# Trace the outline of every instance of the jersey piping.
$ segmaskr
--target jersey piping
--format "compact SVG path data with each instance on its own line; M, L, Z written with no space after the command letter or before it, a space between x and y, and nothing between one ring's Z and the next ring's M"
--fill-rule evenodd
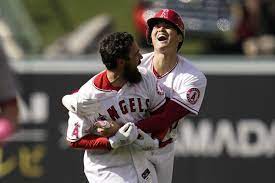
M177 61L173 68L164 74L163 75L159 75L155 69L153 63L153 56L152 58L151 63L151 67L152 73L157 77L155 78L160 79L164 77L170 73L175 69L178 64L179 60L178 62L178 58Z
M184 107L191 111L192 113L197 114L198 114L198 111L194 109L182 102L174 98L170 99L172 100Z
M159 108L166 102L166 98L165 98L155 106L154 106L152 110L151 108L151 112L153 112Z
M99 91L109 92L113 90L118 91L122 88L120 87L118 87L112 86L110 82L107 77L107 70L104 71L100 73L96 76L95 77L93 82L93 86L94 85L96 89L101 90Z

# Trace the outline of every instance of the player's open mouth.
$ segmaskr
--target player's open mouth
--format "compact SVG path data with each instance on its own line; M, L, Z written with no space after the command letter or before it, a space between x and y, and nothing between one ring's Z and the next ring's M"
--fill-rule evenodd
M161 34L157 36L158 41L166 41L168 38L166 35L162 34Z

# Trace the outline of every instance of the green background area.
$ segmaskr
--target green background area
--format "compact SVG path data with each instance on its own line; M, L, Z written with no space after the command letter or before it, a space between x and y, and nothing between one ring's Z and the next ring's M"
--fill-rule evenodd
M108 0L43 0L24 0L24 4L26 8L31 16L33 21L42 37L43 41L43 45L47 45L51 43L58 37L73 30L83 22L90 19L95 16L99 14L107 14L113 17L115 23L115 27L114 27L116 31L127 31L135 34L132 18L132 10L136 2L135 0L114 0L116 1Z
M114 0L116 1L108 0L40 0L24 0L23 2L42 38L42 43L43 48L44 48L60 37L66 33L70 32L76 28L82 23L88 20L97 15L102 14L108 14L113 18L114 22L114 31L127 31L137 36L135 30L133 22L133 9L137 2L137 0ZM204 45L200 40L188 37L188 32L186 32L187 37L184 43L184 45L180 51L189 54L197 54L202 52Z

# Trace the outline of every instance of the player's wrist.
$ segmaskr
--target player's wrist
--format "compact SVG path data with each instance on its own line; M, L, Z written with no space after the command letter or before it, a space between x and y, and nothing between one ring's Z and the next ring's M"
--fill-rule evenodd
M154 139L153 143L154 145L155 150L156 149L159 148L159 140L158 139Z
M112 149L117 149L119 146L118 140L117 140L116 136L113 136L108 138L109 142L110 145Z

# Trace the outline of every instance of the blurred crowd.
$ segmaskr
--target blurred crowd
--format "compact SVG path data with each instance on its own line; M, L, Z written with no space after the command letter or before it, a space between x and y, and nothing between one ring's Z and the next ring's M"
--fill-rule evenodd
M267 55L271 55L275 53L275 0L238 0L236 1L229 1L230 5L228 8L230 13L228 18L232 23L229 35L225 34L214 33L217 34L213 36L209 36L209 34L204 34L199 38L204 41L205 49L204 54L243 54L248 56ZM134 15L134 21L136 25L138 33L141 38L145 39L146 33L144 27L145 22L141 16L146 10L153 6L153 2L144 0L139 3L136 7ZM141 44L144 45L144 41L141 41ZM184 15L184 11L182 14Z
M198 38L201 46L202 44L205 51L197 53L210 54L234 54L250 56L265 55L274 55L275 51L275 0L231 0L227 1L221 0L217 1L226 4L230 13L228 19L231 23L231 27L229 31L212 32L210 37L208 32L204 33L199 32L193 35L192 30L187 30L187 39L192 41ZM72 31L55 39L52 43L41 48L34 49L33 50L40 50L34 54L49 58L69 56L79 56L96 53L98 42L102 36L115 31L114 21L112 16L105 14L99 14L95 17L90 17L90 19L85 21L79 26ZM33 51L28 52L26 43L21 43L14 34L16 30L13 29L6 17L0 15L0 39L9 58L21 60L25 55L33 54ZM148 10L152 10L152 7L157 8L160 4L165 5L162 1L142 0L138 0L132 11L133 18L128 20L134 25L136 36L139 41L140 46L146 49L150 46L146 42L146 27L145 23L150 14ZM169 1L166 5L174 4L176 7L180 2L184 7L184 3L193 3L193 1L188 1L178 0L173 3ZM186 12L182 8L182 16ZM205 0L201 2L209 2L212 0ZM31 45L40 45L38 44L28 44Z
M243 2L234 8L233 13L234 12L238 15L235 30L235 41L236 47L240 50L246 55L250 55L250 56L262 54L274 54L275 48L275 0L243 0Z
M248 56L267 55L271 55L275 53L275 0L242 0L237 3L233 3L231 7L231 14L233 22L233 30L232 28L230 39L218 38L220 39L210 41L211 52L214 53L237 54L243 54Z

